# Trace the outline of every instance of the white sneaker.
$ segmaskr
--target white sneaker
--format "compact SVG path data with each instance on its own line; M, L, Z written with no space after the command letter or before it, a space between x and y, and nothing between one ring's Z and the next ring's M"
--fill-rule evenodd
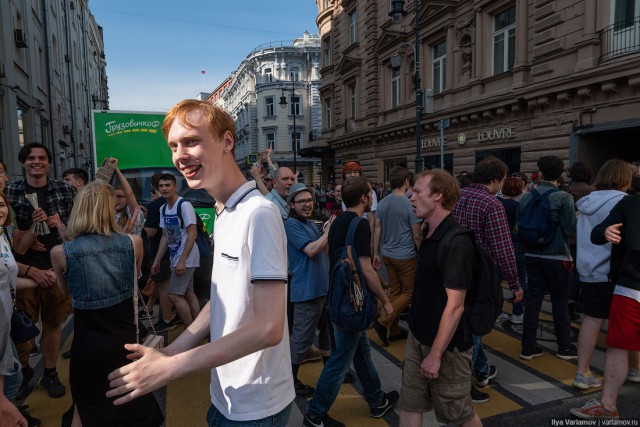
M600 387L602 384L600 380L596 377L592 375L590 371L584 372L584 374L577 372L572 384L575 387L584 390L594 387Z
M630 382L636 383L640 383L640 371L635 370L633 369L629 369L628 374L627 380Z
M510 320L512 324L518 325L522 325L523 323L523 314L519 314L521 315L511 315L511 316Z
M506 313L501 313L496 320L495 323L499 323L503 322L507 320L509 320L510 316Z

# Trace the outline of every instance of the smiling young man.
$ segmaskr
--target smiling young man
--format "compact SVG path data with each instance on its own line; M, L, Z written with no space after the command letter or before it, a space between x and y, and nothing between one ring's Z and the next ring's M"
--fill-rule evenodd
M288 335L286 331L286 294L287 266L285 232L277 207L257 190L255 182L247 182L237 165L234 157L235 129L233 119L225 112L209 103L195 100L186 100L177 104L167 113L163 126L163 132L173 153L173 162L193 189L204 189L215 198L217 205L213 270L211 282L211 299L191 325L169 346L160 351L134 344L126 345L127 349L142 356L137 360L109 374L111 389L107 396L123 395L114 402L121 404L157 389L174 380L204 369L211 369L210 395L212 404L207 415L208 425L228 425L227 420L234 421L233 425L255 425L286 426L295 395L292 377ZM199 345L209 334L211 342Z
M301 397L312 397L314 389L302 383L297 376L300 365L304 363L305 355L313 342L316 329L320 330L319 339L319 346L322 351L330 352L331 347L328 320L323 314L329 283L328 259L326 254L329 230L334 217L327 222L321 235L311 219L314 206L314 199L311 191L305 184L299 183L291 187L287 201L290 207L289 217L284 224L287 237L287 251L291 275L290 288L290 300L293 304L290 343L292 367L296 394Z
M52 159L51 153L43 144L31 143L24 146L18 154L18 159L23 164L26 179L7 184L5 189L7 197L15 212L17 228L14 232L14 249L17 261L26 265L26 270L20 272L38 283L38 288L20 291L17 295L17 304L28 312L34 321L41 320L42 324L41 348L43 352L44 368L44 376L40 383L48 392L49 396L55 398L63 397L66 391L59 379L56 369L61 340L61 325L72 311L69 298L57 287L55 276L51 268L50 250L66 237L66 224L72 209L75 189L66 183L48 178ZM19 391L17 399L24 399L28 391L28 384L34 373L28 364L31 342L16 345L23 368L23 384ZM36 222L46 222L51 232L45 235L35 235ZM39 208L34 210L29 201L25 198L25 194L37 194Z

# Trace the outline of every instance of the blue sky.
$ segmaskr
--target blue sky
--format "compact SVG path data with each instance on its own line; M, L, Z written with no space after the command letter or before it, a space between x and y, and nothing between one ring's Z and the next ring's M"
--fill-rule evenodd
M313 0L189 0L180 2L172 0L90 0L89 7L99 25L103 26L111 110L165 111L182 99L195 97L201 91L210 92L227 78L255 47L264 43L281 40L292 41L306 30L313 34L319 32L315 23L318 8ZM200 74L204 67L206 75Z

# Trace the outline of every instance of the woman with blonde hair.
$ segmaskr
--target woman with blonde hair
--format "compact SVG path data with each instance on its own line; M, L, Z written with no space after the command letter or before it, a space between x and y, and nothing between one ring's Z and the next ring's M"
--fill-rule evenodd
M581 311L585 314L578 337L578 367L573 383L574 387L584 390L601 385L601 380L590 373L590 359L595 347L598 334L604 322L608 317L615 284L610 278L611 243L596 245L591 242L591 231L605 219L616 204L624 197L631 183L632 176L629 164L622 160L610 159L600 168L594 183L595 191L579 199L576 205L579 212L577 227L577 248L576 267L580 276L581 290L579 301Z
M74 336L71 348L70 379L73 407L66 415L66 419L73 417L71 426L159 426L163 421L163 416L153 395L147 395L123 405L115 406L112 399L105 396L109 386L107 376L113 370L129 362L124 344L135 342L134 307L133 301L134 279L138 277L142 256L142 242L140 237L121 234L115 220L114 204L115 200L113 187L101 181L95 181L88 185L77 194L67 227L68 234L71 240L53 248L51 252L52 262L59 286L73 297L74 321Z

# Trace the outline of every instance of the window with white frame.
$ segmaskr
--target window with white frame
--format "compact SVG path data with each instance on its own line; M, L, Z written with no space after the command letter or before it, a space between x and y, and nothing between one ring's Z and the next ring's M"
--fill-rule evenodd
M355 9L348 14L348 24L349 44L351 45L357 42L357 13Z
M301 114L300 112L301 110L301 104L300 106L301 101L300 96L295 95L297 96L291 96L291 106L290 113L291 115L295 115L297 116Z
M267 148L271 148L273 150L275 149L274 144L275 146L275 133L273 132L267 132L265 135L266 146Z
M291 148L295 147L296 151L300 150L301 142L301 132L295 131L297 132L291 132Z
M332 97L331 99L330 97L325 99L324 104L325 129L330 129L333 127L332 118Z
M356 117L356 104L357 100L356 95L356 83L352 83L348 85L348 92L350 111L349 109L350 116L348 116L352 119Z
M323 39L323 54L324 66L328 66L331 65L332 58L331 57L331 38L328 36Z
M441 93L446 85L446 40L433 45L433 58L432 62L433 80L433 93L437 94Z
M515 58L515 31L516 33L515 16L516 12L515 5L493 16L493 42L494 74L499 74L511 70L513 66Z
M300 69L297 67L291 67L290 70L290 81L300 81Z
M265 98L265 116L269 117L274 116L274 96L270 96Z
M265 68L264 71L264 79L265 83L268 83L273 82L273 78L272 69L270 68Z
M391 108L397 108L400 104L400 88L401 90L400 83L401 85L400 76L400 71L396 69L392 68L391 83Z

